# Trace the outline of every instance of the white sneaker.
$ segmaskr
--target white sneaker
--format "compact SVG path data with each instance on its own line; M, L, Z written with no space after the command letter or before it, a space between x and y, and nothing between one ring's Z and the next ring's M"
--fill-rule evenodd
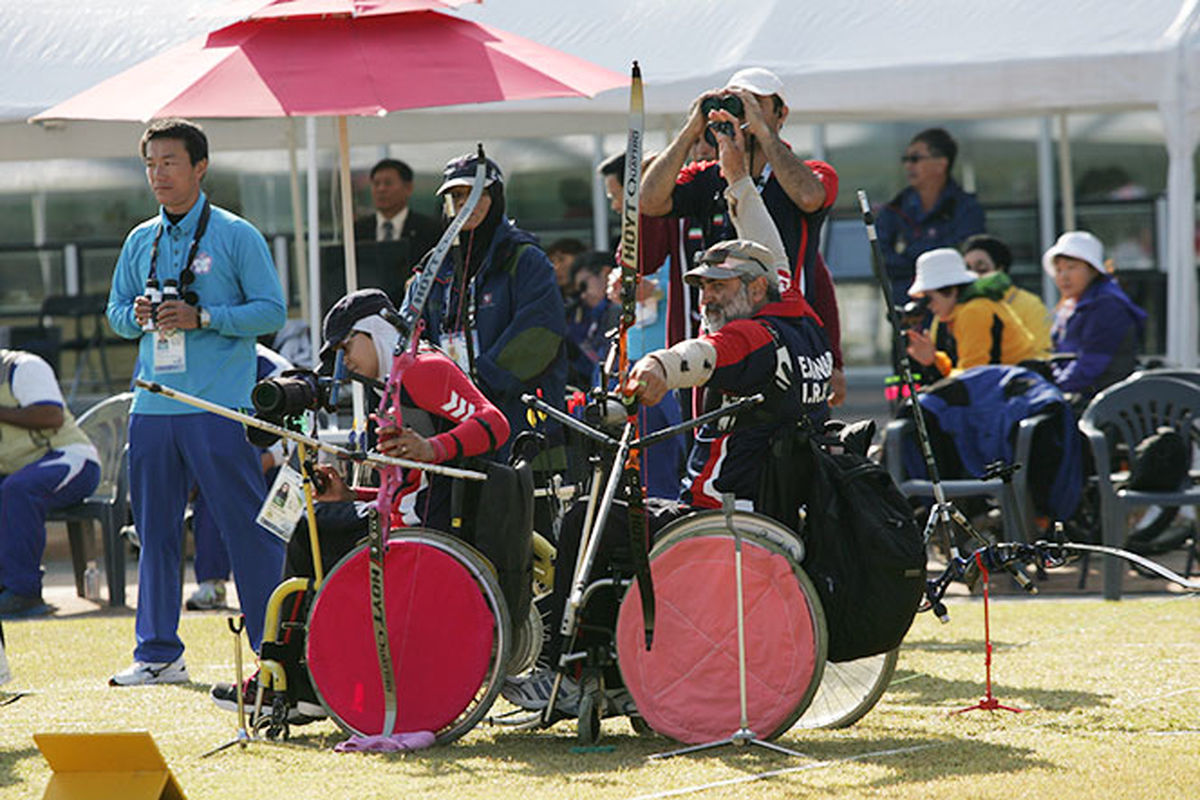
M109 686L130 686L147 685L163 683L185 683L189 681L186 665L182 657L172 662L146 662L136 661L129 667L111 677L109 681Z
M201 582L196 590L186 601L186 610L213 610L226 608L226 587L224 581L215 579Z

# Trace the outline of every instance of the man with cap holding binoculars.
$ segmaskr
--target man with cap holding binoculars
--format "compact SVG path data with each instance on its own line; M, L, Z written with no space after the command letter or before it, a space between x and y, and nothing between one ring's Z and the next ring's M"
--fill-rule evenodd
M747 172L777 230L787 268L781 276L780 291L794 285L810 303L826 328L838 367L833 377L835 405L844 397L845 383L840 365L839 320L832 275L819 254L819 230L837 197L838 181L835 169L825 161L799 158L779 136L788 115L781 79L769 70L754 66L734 73L723 89L707 91L695 99L685 125L647 169L642 184L641 210L645 215L684 217L698 222L702 226L705 246L737 236L765 244L760 237L746 237L744 231L734 231L730 211L724 203L724 191L733 181L724 162L699 161L684 165L695 144L703 139L716 146L721 136L737 132L747 137L743 155Z

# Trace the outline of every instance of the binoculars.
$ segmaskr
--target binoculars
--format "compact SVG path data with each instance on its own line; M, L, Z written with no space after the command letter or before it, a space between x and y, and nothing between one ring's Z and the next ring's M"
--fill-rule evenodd
M744 108L741 98L732 94L706 96L701 102L701 110L706 119L710 112L718 110L725 110L739 119L744 119ZM733 136L733 128L732 123L725 121L709 123L704 135L707 142L714 147L718 147L713 131L714 130L728 136Z

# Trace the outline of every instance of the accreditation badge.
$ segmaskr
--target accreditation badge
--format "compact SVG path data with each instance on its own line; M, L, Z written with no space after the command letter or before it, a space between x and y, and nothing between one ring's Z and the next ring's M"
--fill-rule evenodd
M279 470L255 521L285 542L290 542L296 525L305 512L304 483L302 475L288 464L284 464Z
M187 371L185 336L181 330L173 330L168 332L158 330L154 335L154 371L156 375L163 374L181 373Z
M470 358L467 345L466 333L462 331L442 334L439 344L441 348L460 368L466 374L470 377ZM470 331L473 337L472 342L478 353L478 338L474 331Z

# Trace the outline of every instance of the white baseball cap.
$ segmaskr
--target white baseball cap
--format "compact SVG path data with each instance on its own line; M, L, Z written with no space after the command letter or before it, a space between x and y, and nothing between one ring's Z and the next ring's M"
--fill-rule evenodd
M783 98L783 83L776 74L764 68L758 67L752 67L740 70L730 77L726 84L727 88L740 88L757 95L765 96L778 95Z
M908 296L917 297L928 291L972 282L978 278L978 274L968 269L962 257L955 248L938 248L923 253L917 258L915 279L908 290Z
M1099 239L1088 231L1071 231L1062 234L1051 248L1043 255L1042 262L1045 272L1051 276L1055 275L1055 258L1060 255L1078 259L1087 263L1102 275L1106 274L1103 258L1103 246Z

